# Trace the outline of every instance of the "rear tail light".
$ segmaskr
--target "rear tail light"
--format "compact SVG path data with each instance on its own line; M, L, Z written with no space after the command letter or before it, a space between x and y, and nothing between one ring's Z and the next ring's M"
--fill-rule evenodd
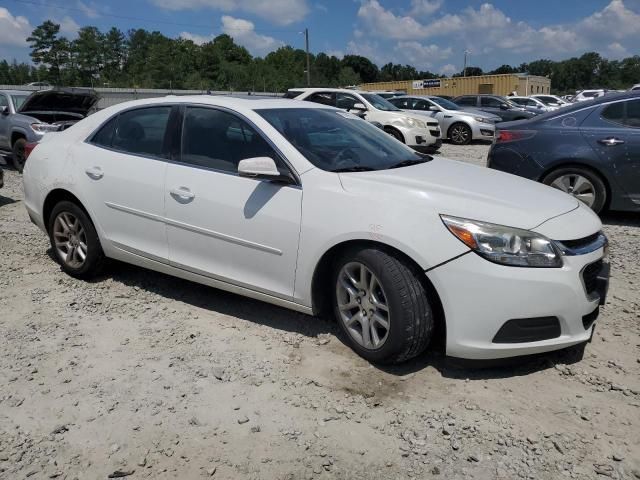
M38 142L30 142L25 144L24 151L24 159L27 160L30 155L34 149L35 149L38 144Z
M497 130L495 136L495 143L505 143L519 141L531 138L535 136L536 132L531 130Z

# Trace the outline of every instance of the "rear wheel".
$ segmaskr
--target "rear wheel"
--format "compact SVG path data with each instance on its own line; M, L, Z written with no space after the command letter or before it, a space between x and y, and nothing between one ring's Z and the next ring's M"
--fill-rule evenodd
M62 201L54 207L49 220L49 233L51 245L56 258L65 272L74 277L86 279L95 276L101 269L105 258L95 227L84 210L74 203L67 201Z
M398 363L417 356L425 350L431 338L434 326L434 319L426 291L419 279L417 270L392 254L374 248L347 251L336 263L333 276L335 288L333 303L335 315L351 347L361 356L367 360L375 363Z
M565 167L551 172L543 178L543 183L565 192L573 196L584 203L598 214L604 208L607 198L607 191L603 181L598 175L587 169L579 167Z
M18 138L15 142L12 149L12 162L14 167L18 172L22 172L26 161L25 152L26 139L22 138Z
M472 139L472 132L468 125L461 123L454 123L449 129L447 136L451 142L457 145L466 145L470 143Z

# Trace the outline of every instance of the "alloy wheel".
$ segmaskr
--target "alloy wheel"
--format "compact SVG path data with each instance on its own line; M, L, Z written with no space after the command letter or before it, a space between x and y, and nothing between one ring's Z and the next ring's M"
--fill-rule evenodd
M87 246L87 240L85 230L79 219L71 213L67 212L60 212L54 221L53 232L54 242L59 258L69 267L76 269L81 267L86 260L88 251Z
M468 142L469 138L469 132L467 128L462 125L455 125L451 131L451 139L454 143L459 144L464 144Z
M551 186L571 195L585 203L587 206L592 207L596 199L596 191L595 187L591 181L583 176L578 174L567 174L559 177L550 184Z
M360 345L367 349L374 350L379 348L386 342L389 332L391 319L387 302L387 298L377 277L363 264L359 262L351 262L344 265L338 275L336 289L337 306L341 320L350 336Z

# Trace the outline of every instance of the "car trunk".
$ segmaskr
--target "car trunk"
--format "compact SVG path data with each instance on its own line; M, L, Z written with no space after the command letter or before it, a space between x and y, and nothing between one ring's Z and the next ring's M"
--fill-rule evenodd
M78 89L70 88L68 89L61 89L47 90L35 92L27 98L21 107L19 113L33 117L43 122L54 124L59 124L63 130L74 123L87 116L98 100L98 96L95 91L88 89Z

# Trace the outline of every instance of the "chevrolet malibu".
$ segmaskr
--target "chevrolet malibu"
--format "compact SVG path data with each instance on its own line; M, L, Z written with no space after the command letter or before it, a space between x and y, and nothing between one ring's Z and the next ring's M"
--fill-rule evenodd
M598 216L576 199L553 188L496 171L420 154L358 117L332 107L291 100L199 96L150 99L120 104L100 111L63 132L49 134L29 153L24 174L25 202L30 217L50 238L53 254L67 274L84 279L95 275L108 257L310 314L332 313L353 349L371 362L399 363L422 353L435 335L444 335L447 355L472 359L500 358L555 350L589 341L607 288L606 242Z

